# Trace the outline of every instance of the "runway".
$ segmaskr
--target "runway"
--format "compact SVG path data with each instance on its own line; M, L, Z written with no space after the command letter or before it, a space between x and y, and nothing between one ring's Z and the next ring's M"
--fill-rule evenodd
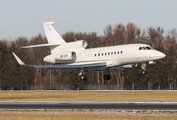
M141 102L0 102L0 109L121 109L142 110L177 110L177 102Z

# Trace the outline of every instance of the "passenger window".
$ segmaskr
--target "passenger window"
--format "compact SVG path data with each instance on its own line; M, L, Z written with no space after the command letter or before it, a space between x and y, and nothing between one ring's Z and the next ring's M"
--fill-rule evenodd
M100 56L100 53L97 55Z
M119 54L119 51L116 53Z
M108 55L110 55L110 52L108 52Z
M113 55L113 52L111 52L111 55Z
M139 47L139 50L142 50L142 47Z
M108 53L105 53L105 57L106 55Z
M121 50L121 55L123 53Z
M116 54L116 52L113 53Z
M143 47L144 50L147 50L145 49L147 48Z
M96 58L96 53L95 56Z
M102 53L102 57L104 54L105 53Z

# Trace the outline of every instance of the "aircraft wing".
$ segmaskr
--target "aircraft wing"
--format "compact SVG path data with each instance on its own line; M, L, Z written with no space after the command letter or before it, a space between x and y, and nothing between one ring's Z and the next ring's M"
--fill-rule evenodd
M32 67L37 68L41 68L56 69L67 69L78 68L82 68L97 67L105 67L106 65L106 63L91 63L93 64L88 64L74 65L70 64L72 65L29 65Z
M26 64L22 61L21 60L13 51L12 53L17 61L20 65L25 66L37 68L41 68L56 69L67 69L72 68L70 69L75 68L82 68L97 67L106 67L107 64L104 62L100 63L96 63L82 64L77 64L63 65L28 65Z

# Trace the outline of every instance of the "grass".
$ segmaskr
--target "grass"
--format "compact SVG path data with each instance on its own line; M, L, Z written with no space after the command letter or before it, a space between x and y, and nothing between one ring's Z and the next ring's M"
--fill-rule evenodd
M3 120L42 120L94 120L133 120L131 119L136 120L176 120L177 116L177 113L173 112L175 113L166 112L164 113L160 112L156 112L154 113L152 112L148 113L144 113L122 112L93 112L75 111L37 111L0 111L0 119Z
M18 92L14 91L1 91L0 94L0 101L101 101L99 102L106 101L123 101L121 102L130 101L162 101L176 102L177 100L177 91L124 91L112 92L107 91L97 92L84 91L70 92L72 91L59 92L53 91L55 92L44 92L46 91L40 92L42 91L36 92L22 91ZM37 111L20 111L16 110L18 111L0 111L0 119L5 120L3 119L12 120L84 120L118 120L130 120L134 119L139 120L150 120L154 119L159 120L176 120L177 116L177 112L146 112L142 113L126 112L108 112L100 111L102 112L90 111Z
M177 102L177 91L127 91L111 92L107 91L99 92L88 92L83 91L73 92L69 91L63 92L28 92L30 91L22 92L16 92L10 91L6 92L2 91L4 92L0 92L0 101L94 101L98 102L109 101L120 101L124 102L129 101L127 102L143 101L141 102L152 101L150 102L157 101L161 102L165 101L172 102Z

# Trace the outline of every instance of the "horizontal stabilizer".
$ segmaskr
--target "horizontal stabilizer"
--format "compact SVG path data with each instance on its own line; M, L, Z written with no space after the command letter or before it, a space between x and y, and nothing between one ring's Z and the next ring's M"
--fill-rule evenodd
M53 46L59 46L61 44L58 43L50 44L46 43L48 44L40 44L36 45L24 46L20 48L29 48L40 47Z

